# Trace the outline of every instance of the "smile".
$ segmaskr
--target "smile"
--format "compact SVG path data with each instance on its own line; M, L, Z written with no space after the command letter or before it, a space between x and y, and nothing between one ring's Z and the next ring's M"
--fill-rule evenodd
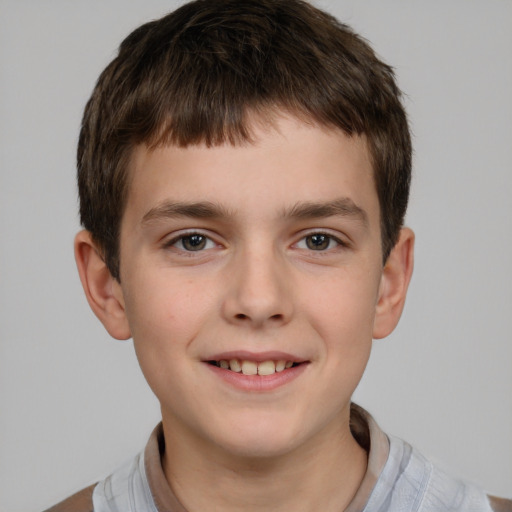
M255 375L266 376L275 374L298 365L299 364L292 361L280 360L270 360L258 362L249 360L232 359L228 360L223 359L218 361L209 361L210 364L219 368L246 375Z

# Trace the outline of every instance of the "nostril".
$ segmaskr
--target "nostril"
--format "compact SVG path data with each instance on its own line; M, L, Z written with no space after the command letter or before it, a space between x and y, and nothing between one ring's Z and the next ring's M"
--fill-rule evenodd
M284 317L282 314L276 314L269 317L269 320L280 321L282 321ZM248 320L250 317L248 315L241 313L237 314L236 313L235 318L238 320Z

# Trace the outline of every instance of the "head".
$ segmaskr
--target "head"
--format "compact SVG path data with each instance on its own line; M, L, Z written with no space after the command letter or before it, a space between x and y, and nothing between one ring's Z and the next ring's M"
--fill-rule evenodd
M397 241L406 211L411 173L411 146L407 120L391 68L379 60L367 42L333 17L300 0L197 0L183 6L167 16L139 27L124 40L117 56L102 73L85 110L78 148L78 176L81 223L92 235L113 277L120 280L120 259L119 234L132 179L129 170L133 149L142 144L152 148L168 145L183 147L204 143L207 147L250 144L253 139L254 119L272 126L277 115L284 112L309 124L340 130L348 136L364 136L372 165L374 182L380 206L381 250L384 263Z
M380 62L365 42L327 15L297 0L209 0L190 3L161 20L140 27L122 43L119 56L104 70L86 110L79 148L79 175L82 219L87 230L76 235L75 248L80 275L91 307L114 338L132 338L142 371L161 404L164 430L190 448L209 447L200 454L259 457L289 454L301 447L327 447L332 438L349 440L349 402L367 363L373 339L387 336L399 320L412 268L412 232L401 228L409 183L410 151L407 124L390 68Z

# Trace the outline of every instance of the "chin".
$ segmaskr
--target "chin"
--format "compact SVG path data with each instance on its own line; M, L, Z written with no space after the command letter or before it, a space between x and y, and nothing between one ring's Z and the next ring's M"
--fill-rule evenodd
M237 457L255 459L265 459L279 457L291 452L299 446L302 435L298 428L294 428L291 424L284 425L282 421L278 421L274 418L267 421L261 418L256 421L236 421L230 424L228 430L221 433L216 438L216 444L222 448L225 452Z
M262 436L256 437L249 437L249 436L237 442L232 439L223 446L225 452L235 457L242 459L261 460L278 458L286 455L294 450L296 444L291 440L262 438Z

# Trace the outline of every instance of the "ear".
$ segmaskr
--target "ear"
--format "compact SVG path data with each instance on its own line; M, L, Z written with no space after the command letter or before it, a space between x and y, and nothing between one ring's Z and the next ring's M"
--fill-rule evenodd
M123 295L120 283L112 276L103 259L100 252L89 231L83 230L76 235L74 245L76 262L81 282L90 307L112 337L122 340L129 339L131 335L126 315Z
M373 331L373 338L378 339L383 338L389 335L394 329L398 323L404 307L408 286L412 275L414 259L414 232L408 228L403 228L400 233L399 240L392 250L386 262L382 273Z

